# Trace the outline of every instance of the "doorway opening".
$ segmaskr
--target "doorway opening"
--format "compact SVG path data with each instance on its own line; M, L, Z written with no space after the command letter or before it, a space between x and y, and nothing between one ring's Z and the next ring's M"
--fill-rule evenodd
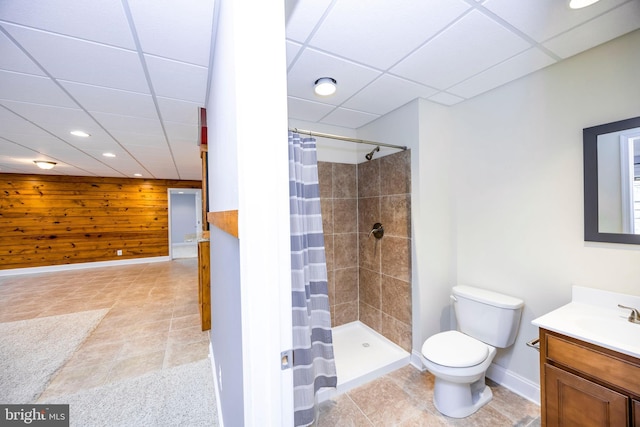
M172 188L168 190L169 206L169 254L171 259L182 258L197 258L197 243L202 237L202 189Z

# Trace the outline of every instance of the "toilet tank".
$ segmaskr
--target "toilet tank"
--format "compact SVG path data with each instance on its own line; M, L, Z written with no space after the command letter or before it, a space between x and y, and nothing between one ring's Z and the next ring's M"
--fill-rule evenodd
M515 340L519 326L522 309L524 303L521 299L475 287L467 286L454 286L452 290L452 298L459 331L494 347L505 348L511 346Z

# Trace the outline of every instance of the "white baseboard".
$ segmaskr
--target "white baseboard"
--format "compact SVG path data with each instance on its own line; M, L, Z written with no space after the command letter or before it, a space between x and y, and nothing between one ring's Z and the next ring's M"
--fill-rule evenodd
M488 378L513 392L534 403L540 406L540 386L533 382L498 365L492 363L488 369L486 375ZM422 356L417 350L412 350L411 359L410 363L416 368L422 371L426 370L422 361Z
M418 352L416 350L412 350L412 352L410 358L410 364L423 373L426 369L423 363L422 362L422 355Z
M492 363L487 371L486 376L495 382L530 401L540 406L540 385L533 382L498 365Z
M54 265L50 266L35 267L0 270L0 277L27 274L31 274L49 272L65 271L92 268L124 265L139 264L157 262L171 261L171 257L167 256L162 256L160 257L136 258L130 259L105 261L71 264Z

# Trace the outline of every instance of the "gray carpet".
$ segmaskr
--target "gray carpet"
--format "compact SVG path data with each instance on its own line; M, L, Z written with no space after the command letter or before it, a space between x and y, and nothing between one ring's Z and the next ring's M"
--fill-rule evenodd
M53 376L69 359L77 348L95 328L109 310L104 309L4 323L0 323L0 402L19 404L33 403L44 390Z
M178 426L182 427L217 426L217 409L210 358L155 372L72 394L55 397L38 403L70 404L70 425L86 427L113 426L125 427L129 426L142 427L148 426L159 427Z

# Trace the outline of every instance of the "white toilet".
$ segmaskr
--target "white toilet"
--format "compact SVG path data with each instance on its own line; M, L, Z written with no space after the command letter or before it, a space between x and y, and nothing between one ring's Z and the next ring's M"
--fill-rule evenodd
M496 347L505 348L513 345L518 330L522 309L524 302L517 298L478 288L467 286L454 286L451 294L459 331L450 331L439 333L427 339L422 348L423 362L427 369L435 376L434 403L439 412L447 416L455 418L463 418L471 415L492 399L491 389L485 385L485 374L496 353Z

